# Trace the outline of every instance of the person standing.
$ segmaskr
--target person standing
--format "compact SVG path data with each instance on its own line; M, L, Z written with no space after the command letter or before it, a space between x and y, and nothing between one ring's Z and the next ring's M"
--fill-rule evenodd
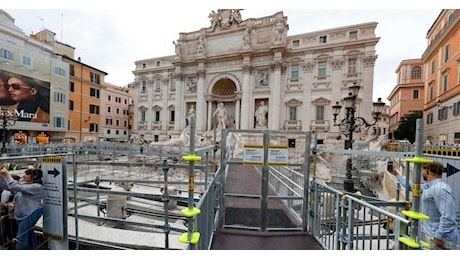
M18 230L16 238L16 250L32 250L38 248L38 238L34 231L34 227L37 222L43 215L43 201L45 194L42 183L42 178L43 174L41 169L35 168L26 170L23 177L23 182L19 182L13 179L12 177L4 166L0 170L0 188L10 190L14 195L15 206L14 213L14 217L18 225Z
M16 222L14 218L14 194L10 191L5 189L1 193L0 205L1 213L1 243L0 247L10 249L14 249L14 243L11 242L16 236L18 227ZM19 176L15 174L11 174L12 178L17 181L21 180Z
M447 183L442 180L442 175L444 168L440 162L434 161L433 163L422 163L422 177L425 182L421 187L421 203L420 212L429 217L429 220L422 220L421 223L422 240L430 243L432 249L456 249L456 246L459 234L457 228L455 198L452 189ZM393 169L390 173L396 176L401 185L405 183L405 178L399 175L397 171ZM409 188L411 191L413 185L411 182Z

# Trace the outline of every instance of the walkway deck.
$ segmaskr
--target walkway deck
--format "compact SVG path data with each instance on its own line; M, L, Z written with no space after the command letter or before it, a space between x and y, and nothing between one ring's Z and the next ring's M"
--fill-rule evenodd
M269 231L265 232L228 228L223 228L215 232L213 241L211 246L211 250L321 250L321 247L311 235L300 231ZM225 212L225 225L237 225L253 227L258 227L261 220L261 203L260 199L245 199L229 197L224 199L226 211ZM259 173L254 167L250 167L239 165L230 165L225 184L225 193L252 195L254 196L261 195L261 185L262 181ZM278 200L269 200L267 207L267 226L270 228L288 228L299 227L300 225L288 212L285 206ZM275 195L274 191L268 190L269 195Z

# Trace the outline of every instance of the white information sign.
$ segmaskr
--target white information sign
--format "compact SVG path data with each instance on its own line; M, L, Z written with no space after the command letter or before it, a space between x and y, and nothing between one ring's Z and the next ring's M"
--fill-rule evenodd
M244 145L243 161L243 165L248 166L254 165L259 166L263 166L264 158L264 149L263 145Z
M289 157L288 146L280 145L271 145L269 146L268 155L268 164L271 166L288 166L288 161Z
M64 231L64 207L65 203L64 199L68 199L64 195L63 179L65 174L63 174L63 157L55 156L57 157L49 157L41 158L41 168L43 172L43 184L45 192L43 222L44 236L59 243L53 249L65 249L68 245L65 243L67 239Z

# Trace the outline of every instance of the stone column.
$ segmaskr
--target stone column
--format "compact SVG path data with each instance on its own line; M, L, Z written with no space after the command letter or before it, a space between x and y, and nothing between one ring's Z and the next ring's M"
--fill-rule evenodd
M197 72L197 87L196 112L197 110L196 117L196 131L202 131L204 130L205 118L205 113L200 111L205 111L205 104L204 100L205 92L204 79L205 73L204 69L199 69ZM203 67L204 65L200 63L198 67Z
M207 116L208 120L206 121L208 122L207 125L207 129L208 131L211 130L212 126L212 101L208 99L207 101L208 107L207 112L208 110Z
M240 98L237 98L235 105L235 127L236 129L240 129L240 117L241 119L240 111L240 107L241 103Z
M245 114L240 115L244 117L245 118L241 118L241 120L237 120L237 121L241 121L241 128L237 128L240 129L249 129L249 125L250 119L247 115L250 107L250 99L251 99L250 95L252 91L251 92L250 81L250 75L252 71L252 67L248 64L247 64L243 66L243 84L242 89L241 108L241 112L242 110ZM250 62L245 60L250 58L245 56L244 61L249 63Z
M175 107L175 116L176 114L175 123L175 130L183 130L185 127L185 114L186 116L185 110L184 97L183 99L184 94L183 91L185 87L184 80L184 76L181 72L175 74L176 80L176 86Z
M281 87L282 89L281 82L281 64L279 61L272 64L273 75L272 80L270 85L272 89L268 106L269 106L268 119L268 128L274 130L280 130L280 121L281 113L280 115L281 99Z
M168 79L164 77L161 80L161 84L160 88L162 101L162 107L163 107L161 112L162 114L161 119L162 117L162 130L164 130L167 136L167 134L169 126L169 119L168 100L168 95L169 91L168 84ZM165 137L168 139L168 136Z

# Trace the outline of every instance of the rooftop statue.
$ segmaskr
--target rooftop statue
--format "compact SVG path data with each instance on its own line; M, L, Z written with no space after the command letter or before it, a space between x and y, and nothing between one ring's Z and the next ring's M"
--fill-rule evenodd
M207 16L210 20L211 24L211 30L214 31L217 29L224 30L230 28L232 25L241 23L242 21L240 10L242 9L218 9L216 13L214 10Z

